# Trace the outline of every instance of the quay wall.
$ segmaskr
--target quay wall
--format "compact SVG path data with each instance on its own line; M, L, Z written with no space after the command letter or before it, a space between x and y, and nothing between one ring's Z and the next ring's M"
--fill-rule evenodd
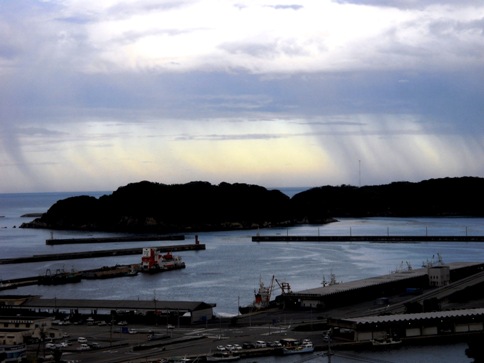
M302 293L295 292L277 296L275 302L289 309L299 309L303 301L315 301L319 302L315 308L325 310L344 306L348 306L353 304L401 294L405 289L410 287L415 288L422 288L428 286L428 277L425 275L419 275L400 280L387 281L372 285L363 285L333 292L329 294L308 293L300 292Z
M97 251L72 252L68 253L48 254L28 256L26 257L8 258L0 259L0 264L13 264L37 262L62 260L75 259L116 256L129 255L142 255L142 248L130 248L128 249L113 249ZM189 244L165 246L156 247L158 250L164 252L186 251L193 250L206 250L205 244L196 243L194 244Z
M406 236L399 236L383 235L379 236L375 235L367 236L330 236L326 235L320 236L296 236L270 235L264 236L256 235L258 236L252 236L252 242L484 242L484 236L432 236L424 235L420 236L416 235Z
M45 244L49 245L76 244L99 243L122 242L134 242L157 241L175 241L184 240L186 236L182 235L137 235L135 236L125 236L103 237L82 238L60 239L47 239Z
M427 289L429 286L428 275L425 273L403 273L399 278L396 273L394 278L389 278L393 275L388 275L389 279L383 276L376 280L371 279L367 279L346 283L337 284L337 286L331 286L296 292L287 293L276 297L276 301L277 305L290 309L300 309L304 302L318 303L315 308L324 310L334 308L341 306L348 306L357 303L406 294L407 289ZM480 283L484 268L484 264L477 263L458 266L452 266L450 272L451 284L446 286L449 287L456 285L461 281L465 281L469 280L469 285ZM453 293L449 289L448 294ZM428 295L422 294L422 298ZM419 269L423 271L426 269Z

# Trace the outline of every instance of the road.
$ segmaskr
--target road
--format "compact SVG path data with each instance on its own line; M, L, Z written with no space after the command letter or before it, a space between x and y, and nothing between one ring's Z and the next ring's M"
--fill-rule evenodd
M73 325L59 326L58 328L69 334L69 347L63 350L62 359L66 361L99 363L148 362L158 359L188 356L194 357L208 354L216 350L218 345L237 344L241 345L245 342L254 342L258 340L273 341L289 337L299 339L309 338L317 345L323 344L321 331L307 332L297 332L289 330L295 325L280 323L276 325L272 323L255 326L255 322L273 318L264 317L254 317L254 325L250 326L234 327L229 328L226 324L222 325L213 324L206 326L184 327L169 329L165 327L130 326L129 329L134 329L139 333L135 334L121 333L120 327L102 326ZM78 337L86 337L90 343L95 342L99 344L100 348L87 351L79 351ZM168 339L148 341L148 333L152 329L159 334L167 335ZM30 356L34 354L39 346L33 345L28 347ZM144 344L152 347L141 350L136 348ZM282 319L282 315L277 312L273 313L277 315ZM42 347L39 354L44 355ZM50 354L47 349L44 354Z

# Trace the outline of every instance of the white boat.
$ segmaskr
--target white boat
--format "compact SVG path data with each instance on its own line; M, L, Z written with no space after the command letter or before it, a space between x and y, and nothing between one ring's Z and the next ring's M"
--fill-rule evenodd
M235 361L240 359L240 356L236 354L229 352L216 352L214 353L206 356L206 361L209 362L222 362Z
M310 353L314 352L314 347L312 343L312 342L307 341L300 345L291 346L287 346L283 348L283 354L286 355L295 354Z
M386 347L397 346L401 344L403 342L399 339L394 339L390 337L382 339L374 339L371 341L373 346L378 347Z
M192 362L192 360L186 357L182 357L178 358L174 358L167 361L170 363L188 363Z

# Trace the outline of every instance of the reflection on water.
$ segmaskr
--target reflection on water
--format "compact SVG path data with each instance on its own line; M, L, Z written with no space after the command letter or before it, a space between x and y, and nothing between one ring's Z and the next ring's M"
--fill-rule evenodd
M336 351L331 357L331 363L349 363L358 362L381 363L442 363L446 362L453 363L470 363L474 361L467 357L465 353L467 345L463 343L459 343L454 345L423 346L415 347L402 347L393 350L356 352L352 351ZM266 357L261 357L239 360L243 363L255 362L260 363L288 363L317 362L330 362L325 352L319 352L309 355L278 356Z

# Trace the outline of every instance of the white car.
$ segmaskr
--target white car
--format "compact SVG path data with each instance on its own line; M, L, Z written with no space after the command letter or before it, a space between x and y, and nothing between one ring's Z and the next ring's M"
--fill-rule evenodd
M60 342L60 343L55 344L55 348L63 348L68 347L68 343L64 342Z
M256 341L255 346L257 348L266 348L267 346L266 342L264 341Z
M86 344L81 344L79 348L77 349L80 350L90 350L91 348Z
M226 349L223 345L219 345L218 347L217 345L217 350L220 351L225 351Z
M77 343L86 344L87 344L88 340L84 337L79 337L77 341L79 342Z
M46 343L45 346L46 349L55 349L56 347L57 346L53 343Z

